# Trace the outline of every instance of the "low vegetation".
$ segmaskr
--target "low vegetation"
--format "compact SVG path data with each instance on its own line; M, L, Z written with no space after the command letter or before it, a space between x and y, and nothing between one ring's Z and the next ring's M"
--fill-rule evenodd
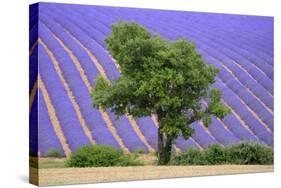
M122 151L111 146L101 145L85 145L77 150L77 151L71 154L70 158L61 158L61 157L56 150L50 150L47 157L39 158L30 157L30 167L37 168L55 168L78 167L109 167L120 166L118 167L127 166L141 166L146 165L153 166L157 165L157 154L146 154L145 150L139 149L130 154L124 154ZM206 149L202 150L194 148L190 148L186 151L182 153L174 153L168 165L182 166L202 165L273 165L274 157L273 149L267 146L261 144L248 142L243 142L225 147L217 144L212 145Z
M95 145L93 146L84 146L80 148L75 152L71 154L70 158L66 161L66 166L71 167L99 167L120 166L140 166L144 164L137 160L136 159L135 155L125 154L119 149L117 149L111 146L99 145Z
M273 152L272 148L259 144L246 142L244 143L240 143L228 146L229 147L224 147L220 145L213 145L208 148L204 150L201 150L193 148L188 149L186 152L173 156L169 164L172 165L218 165L227 164L250 165L269 165L273 164Z
M49 150L48 151L45 157L60 158L64 157L63 156L63 154L58 150L53 148Z
M137 154L145 154L146 152L143 148L139 148L137 149L132 153Z
M39 163L39 167L40 169L53 168L65 168L67 167L65 161L66 160L55 160L49 159L51 160L45 160Z

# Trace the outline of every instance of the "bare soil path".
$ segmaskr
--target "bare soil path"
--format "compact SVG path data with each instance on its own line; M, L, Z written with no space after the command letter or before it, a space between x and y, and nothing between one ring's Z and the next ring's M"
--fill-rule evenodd
M53 185L71 184L94 183L104 182L125 181L135 180L168 178L185 177L197 176L218 175L232 174L249 173L273 172L273 165L218 165L216 166L149 166L127 167L109 167L87 168L56 168L40 169L38 173L38 169L31 168L30 175L35 177L35 176L39 175L39 182L38 182L40 186Z

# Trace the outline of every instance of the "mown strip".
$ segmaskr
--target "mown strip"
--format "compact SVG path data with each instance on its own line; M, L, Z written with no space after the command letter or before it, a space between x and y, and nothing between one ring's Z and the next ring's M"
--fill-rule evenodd
M29 113L31 110L31 108L34 101L35 97L38 87L38 79L37 77L36 81L33 86L29 97Z
M38 43L38 38L36 41L32 46L29 51L29 56L32 54L35 48Z
M64 152L67 157L71 154L71 151L68 145L65 137L59 122L57 117L56 114L55 109L53 105L47 90L45 85L43 81L41 79L39 74L38 80L39 84L39 88L41 89L44 100L46 104L47 110L51 121L55 132L60 141L61 144L63 148Z

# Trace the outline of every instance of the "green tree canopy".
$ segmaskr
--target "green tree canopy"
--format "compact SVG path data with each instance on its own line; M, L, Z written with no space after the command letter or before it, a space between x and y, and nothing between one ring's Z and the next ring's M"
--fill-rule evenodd
M109 52L116 61L121 71L121 76L117 79L111 82L100 76L96 78L95 86L92 92L93 103L95 108L109 109L118 116L128 114L137 117L149 116L156 114L159 122L158 141L159 164L165 164L170 160L171 148L172 144L177 137L181 135L187 139L195 132L190 126L193 122L202 120L207 127L210 124L212 115L217 117L222 118L228 114L230 110L221 103L221 92L211 86L216 82L215 78L219 70L205 62L201 56L196 51L195 44L183 39L179 39L175 41L169 41L162 38L158 35L153 35L144 27L134 22L125 22L119 21L117 24L113 25L111 35L105 39Z

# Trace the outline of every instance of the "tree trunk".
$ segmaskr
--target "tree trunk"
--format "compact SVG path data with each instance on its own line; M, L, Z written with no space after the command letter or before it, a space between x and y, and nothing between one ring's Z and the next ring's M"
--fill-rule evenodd
M164 134L163 132L162 134L159 127L158 132L158 165L165 165L169 162L171 157L172 143L172 138L169 136L167 134L165 139Z

